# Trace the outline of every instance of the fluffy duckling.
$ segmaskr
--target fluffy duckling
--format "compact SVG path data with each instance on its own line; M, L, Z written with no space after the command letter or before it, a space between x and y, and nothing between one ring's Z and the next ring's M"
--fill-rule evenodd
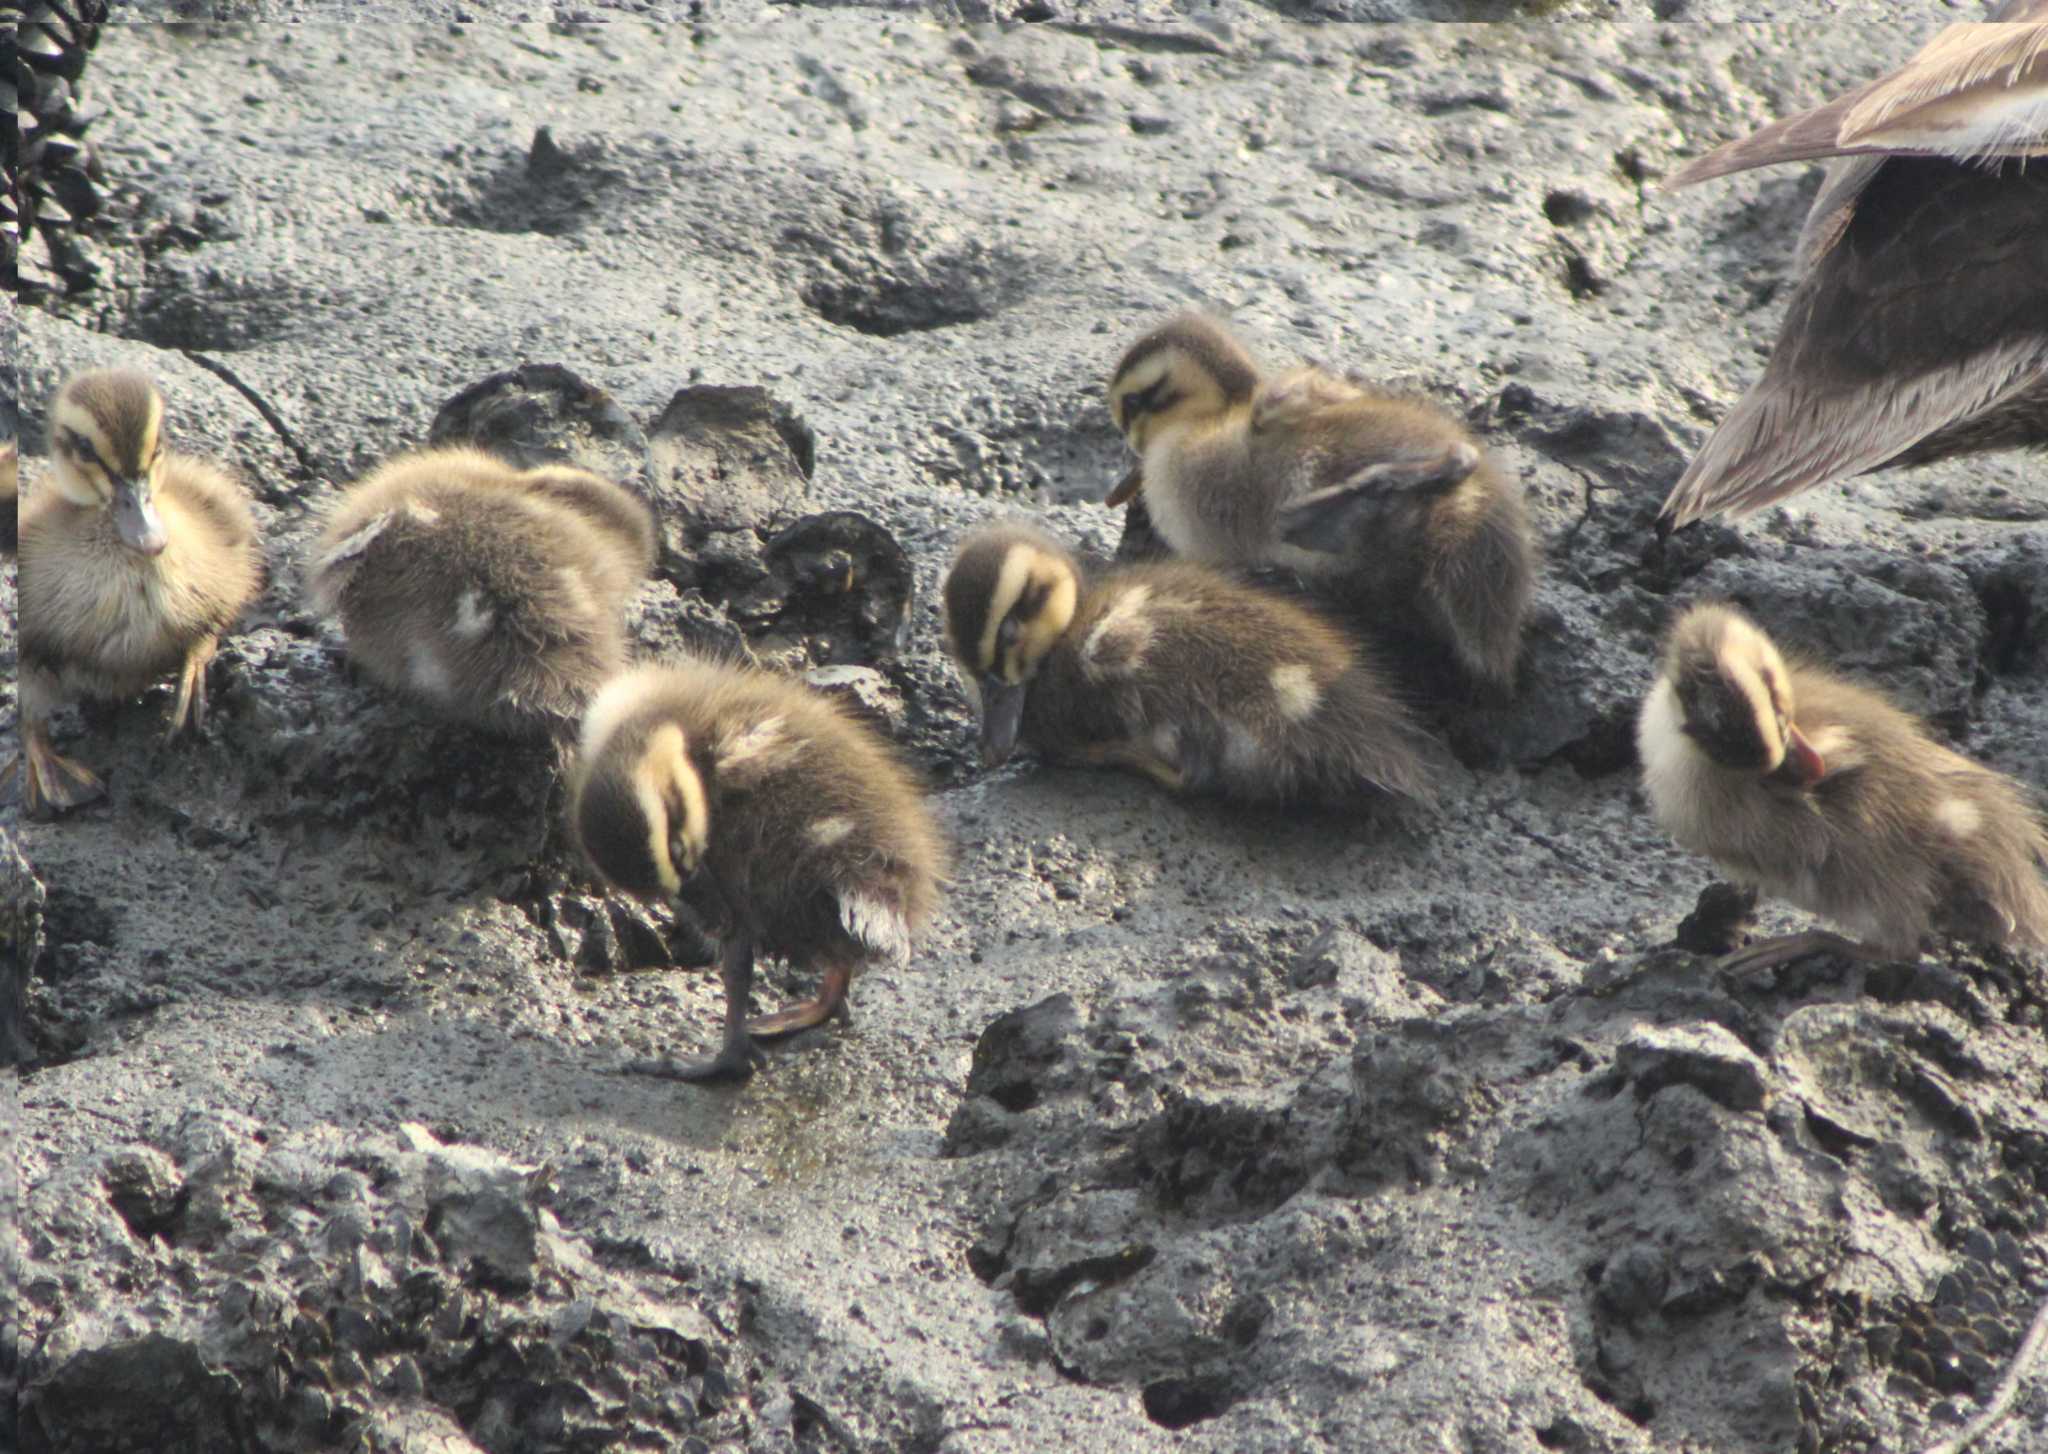
M261 552L245 492L212 464L166 451L161 438L164 400L148 378L130 371L94 371L73 376L56 393L48 423L53 470L21 506L18 517L21 751L0 780L21 769L25 812L38 817L87 803L104 792L94 772L55 753L46 735L49 713L75 696L125 698L175 673L179 684L166 735L205 723L205 672L225 631L261 589Z
M1429 741L1349 639L1307 609L1199 566L1180 562L1128 566L1086 583L1074 556L1054 538L1027 526L1005 525L978 530L962 541L944 586L946 639L981 713L983 757L991 766L1006 761L1020 738L1059 761L1135 770L1176 791L1216 793L1248 801L1318 800L1378 791L1427 801L1432 795Z
M1921 723L1872 692L1799 660L1788 661L1749 619L1725 605L1694 606L1675 623L1665 644L1661 671L1639 714L1638 741L1644 784L1658 820L1682 845L1710 857L1731 876L1842 925L1862 942L1817 931L1761 942L1723 960L1731 968L1758 969L1826 948L1868 959L1911 958L1931 932L1983 943L2048 945L2048 828L2020 785L1933 742Z
M1535 551L1523 498L1458 424L1433 405L1374 392L1318 369L1301 367L1266 380L1237 340L1209 319L1183 314L1136 342L1118 364L1109 387L1109 408L1141 463L1109 499L1115 505L1142 487L1154 528L1180 556L1216 566L1286 568L1379 630L1406 628L1452 656L1470 678L1501 692L1511 688L1535 572Z
M2037 159L2048 154L2048 0L2008 0L1995 17L2011 23L1951 25L1902 68L1813 110L1789 117L1694 161L1670 179L1674 188L1739 170L1797 160L1833 158L1797 248L1799 273L1765 374L1734 406L1673 488L1660 513L1660 531L1719 514L1741 515L1849 475L1989 450L2048 446L2048 170Z
M685 1063L639 1061L631 1068L691 1080L747 1077L764 1057L751 1039L792 1033L843 1013L851 977L871 962L907 962L913 936L932 913L945 867L945 849L914 781L883 743L821 695L767 673L692 660L637 669L606 684L590 705L571 782L570 821L587 857L610 884L646 900L666 901L688 892L693 905L705 904L722 947L726 1016L722 1049L713 1057ZM746 1013L757 951L823 966L822 991L810 1002L749 1022Z
M593 692L626 663L622 608L653 566L656 528L648 506L625 489L586 471L558 464L522 470L476 448L454 447L422 451L387 462L351 488L333 510L312 550L308 592L317 610L340 619L351 655L373 679L451 716L513 735L570 738Z

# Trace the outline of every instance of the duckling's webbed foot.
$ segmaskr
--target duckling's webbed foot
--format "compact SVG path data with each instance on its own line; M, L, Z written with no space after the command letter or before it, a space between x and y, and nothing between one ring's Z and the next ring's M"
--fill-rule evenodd
M629 1061L621 1068L623 1072L693 1082L747 1079L768 1060L765 1053L751 1040L745 1015L752 985L754 953L751 941L739 937L727 942L720 965L726 998L724 1038L720 1051L714 1056L680 1061L665 1057Z
M1137 772L1149 777L1171 791L1180 792L1188 787L1188 774L1178 763L1169 760L1144 743L1136 741L1091 744L1075 750L1072 755L1075 761L1091 766L1115 768Z
M54 752L40 731L24 733L22 753L0 770L0 790L20 771L23 811L27 817L40 820L105 797L104 783L93 771Z
M834 1018L850 1020L848 996L852 973L845 966L834 965L827 968L818 996L813 999L747 1022L745 1028L752 1037L774 1038L814 1027Z
M1721 957L1715 964L1719 971L1741 977L1747 977L1767 969L1789 964L1814 955L1826 953L1839 955L1862 963L1886 963L1893 957L1882 951L1829 931L1812 930L1761 940Z
M218 639L208 638L193 647L188 654L181 671L177 696L168 720L165 741L174 740L188 723L196 730L204 730L208 706L206 682L206 671L218 648Z

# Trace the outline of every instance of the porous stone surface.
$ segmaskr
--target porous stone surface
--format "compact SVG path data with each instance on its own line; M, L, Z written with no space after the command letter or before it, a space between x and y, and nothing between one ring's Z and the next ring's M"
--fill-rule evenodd
M222 647L207 734L161 744L167 690L60 718L60 745L107 775L110 802L0 843L0 1031L22 1034L0 1185L1 1374L23 1384L9 1444L33 1450L684 1449L1383 1451L1905 1450L1957 1426L1990 1392L2048 1284L2048 1056L2039 960L1947 950L1916 966L1803 965L1731 981L1697 953L1740 933L1746 907L1655 830L1635 785L1631 718L1671 611L1712 592L1925 712L1959 748L2042 786L2048 760L2048 489L2039 459L1992 458L1861 480L1657 545L1652 515L1693 448L1762 365L1815 172L1791 167L1667 195L1656 181L1706 146L1870 78L1963 11L1902 0L1871 24L1829 24L1838 7L1560 4L1552 13L1636 24L1308 27L1286 15L1509 17L1552 6L959 6L1048 24L968 26L930 12L474 3L411 10L437 20L655 14L689 24L110 27L88 75L108 185L102 288L7 317L29 488L46 467L46 400L67 370L123 360L161 380L177 445L227 459L252 486L272 571L263 599ZM985 775L932 606L950 542L975 522L1021 512L1106 555L1123 521L1098 503L1126 464L1100 397L1106 369L1144 325L1189 304L1230 315L1265 360L1317 359L1428 392L1465 417L1529 497L1547 555L1520 697L1441 722L1457 756L1438 814L1387 823L1176 802L1140 780L1021 764ZM643 648L730 650L807 672L898 737L957 847L947 903L908 967L862 978L851 1025L804 1037L744 1088L693 1088L615 1073L627 1059L709 1044L720 995L693 927L605 897L565 845L552 754L436 723L359 679L299 589L316 515L355 474L436 434L555 446L664 500L664 561L631 613ZM121 5L125 17L319 17L319 4ZM2048 1396L2037 1380L1983 1450L2041 1448ZM1797 12L1789 25L1652 25L1644 17ZM0 573L0 653L14 654L12 566ZM770 967L764 1001L809 992L802 972ZM1805 926L1766 900L1762 932Z

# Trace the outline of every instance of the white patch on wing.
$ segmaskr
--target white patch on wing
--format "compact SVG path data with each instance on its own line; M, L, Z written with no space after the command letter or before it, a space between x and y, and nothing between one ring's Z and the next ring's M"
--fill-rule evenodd
M454 634L462 638L474 639L487 633L494 623L494 613L483 604L480 592L470 589L458 597L453 628Z
M436 654L430 644L417 640L411 646L408 654L409 676L414 686L428 695L444 699L452 695L452 679L446 666Z
M1321 700L1321 694L1314 681L1310 666L1294 662L1275 667L1271 674L1271 680L1281 715L1291 721L1304 720L1313 714Z
M895 908L869 895L854 890L838 894L842 924L853 938L879 955L899 963L908 962L911 949L909 924Z
M723 741L718 748L718 765L721 770L747 765L766 768L785 764L800 753L802 743L787 736L785 717L778 714L762 719Z
M1936 809L1936 816L1943 825L1955 838L1964 838L1973 835L1982 825L1982 813L1976 805L1965 798L1951 797L1941 802Z
M1105 645L1113 644L1122 650L1115 668L1122 673L1134 671L1141 663L1153 635L1152 624L1142 615L1152 595L1151 587L1141 584L1123 591L1086 635L1080 652L1081 664L1085 673L1093 677L1105 675L1100 657Z
M406 514L419 523L429 525L437 524L441 517L440 512L416 499L408 499L404 507Z
M821 847L829 847L843 841L853 833L855 825L852 819L842 816L832 816L813 821L806 829L806 836L815 844Z
M1847 726L1836 724L1805 733L1808 743L1822 759L1830 775L1840 770L1861 764L1865 760L1853 734Z

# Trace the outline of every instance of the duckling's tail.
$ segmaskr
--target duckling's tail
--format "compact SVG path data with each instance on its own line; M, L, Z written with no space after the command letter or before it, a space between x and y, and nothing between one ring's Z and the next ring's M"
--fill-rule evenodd
M18 441L10 440L0 447L0 555L10 559L16 554L18 546Z

